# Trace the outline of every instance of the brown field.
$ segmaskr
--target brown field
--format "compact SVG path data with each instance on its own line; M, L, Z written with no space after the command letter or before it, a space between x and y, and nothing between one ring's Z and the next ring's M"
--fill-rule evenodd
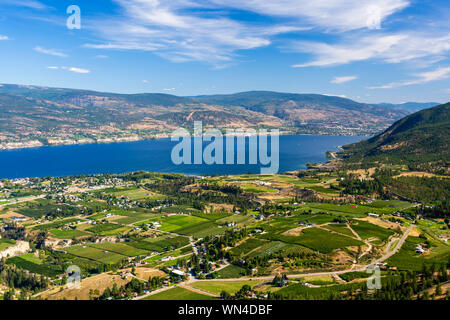
M76 297L79 300L89 300L89 294L90 290L98 290L100 296L107 287L111 288L115 282L119 288L129 282L133 278L129 277L123 280L120 275L104 274L99 275L82 280L80 289L72 289L64 288L61 292L59 287L54 289L55 290L45 292L40 296L42 299L55 300L61 300L65 299L70 300L75 300Z
M135 269L135 273L137 277L138 278L146 281L151 277L155 277L155 276L159 277L163 277L166 276L166 273L158 269L142 267L138 267L136 268ZM131 271L131 269L127 269L125 270Z
M420 172L415 171L411 172L404 172L394 177L408 176L425 177L434 177L437 175L430 173L424 172Z
M366 221L375 225L377 225L383 228L397 229L399 227L402 231L406 230L406 227L402 226L400 226L398 224L388 221L387 221L372 217L367 217L363 218L359 218L355 220L359 220Z

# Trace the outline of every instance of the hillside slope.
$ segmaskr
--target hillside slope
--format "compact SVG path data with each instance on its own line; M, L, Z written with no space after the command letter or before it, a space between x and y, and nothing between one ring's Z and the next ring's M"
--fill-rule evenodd
M344 146L344 151L340 154L347 165L359 165L366 168L380 164L398 164L407 165L412 170L420 170L432 172L449 173L450 155L450 103L423 110L410 115L398 121L382 133L370 139L353 144Z
M45 145L134 140L168 136L177 127L192 128L194 121L202 121L204 126L212 126L223 129L230 128L275 128L285 132L294 133L346 135L372 135L386 128L395 121L408 114L408 111L389 108L361 103L339 97L313 94L295 94L264 91L256 91L225 95L186 97L155 93L133 94L118 94L81 90L21 85L0 84L0 149Z

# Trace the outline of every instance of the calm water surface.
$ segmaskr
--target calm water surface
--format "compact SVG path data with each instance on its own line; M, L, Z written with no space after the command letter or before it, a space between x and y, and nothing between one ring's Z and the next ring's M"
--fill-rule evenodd
M167 139L132 142L45 147L15 150L0 151L0 178L40 177L45 176L61 176L79 174L112 173L120 173L141 170L160 172L193 174L197 175L222 174L260 173L260 165L174 165L171 160L171 150L177 143ZM325 152L338 149L336 147L365 139L366 137L300 135L287 135L279 137L279 172L301 169L305 168L306 163L313 162L326 162Z

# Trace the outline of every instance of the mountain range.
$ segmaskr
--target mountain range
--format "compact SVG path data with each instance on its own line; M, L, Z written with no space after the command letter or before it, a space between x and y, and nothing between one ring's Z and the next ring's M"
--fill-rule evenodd
M161 93L121 94L72 89L54 88L24 85L0 84L0 149L6 149L47 145L137 140L158 137L166 137L175 129L181 127L192 128L194 121L202 121L204 127L213 126L221 129L232 128L276 128L285 133L348 135L373 135L383 130L397 120L411 113L410 105L406 106L366 104L339 97L315 94L299 94L264 91L252 91L233 94L183 97ZM419 103L413 107L420 108Z
M369 139L343 147L344 151L340 154L347 165L354 165L357 167L377 167L381 164L405 165L411 170L425 171L446 174L450 174L450 103L448 103L431 108L422 110L412 114L396 122L385 131Z

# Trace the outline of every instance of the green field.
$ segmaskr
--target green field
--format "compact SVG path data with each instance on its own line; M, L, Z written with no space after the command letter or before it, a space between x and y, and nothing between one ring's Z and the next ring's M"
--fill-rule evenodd
M240 186L243 191L245 192L252 193L257 193L255 194L262 193L277 193L278 191L279 190L263 187L264 186L259 186L248 184L244 184Z
M100 243L96 244L89 244L90 247L101 250L115 253L126 256L131 257L148 254L148 251L140 249L135 248L124 243Z
M301 236L269 235L263 235L267 238L272 238L272 240L277 240L282 241L287 243L298 244L314 250L318 251L322 253L330 253L334 250L343 248L351 246L361 246L365 244L358 240L332 233L321 229L315 228L308 228L303 230Z
M180 287L174 287L174 288L149 296L143 299L144 300L215 300L214 298L209 296L200 294Z
M64 249L70 254L83 258L94 260L102 263L109 264L114 264L124 260L127 258L125 255L120 254L106 250L94 248L94 247L83 245L85 246L80 245L76 246L72 246Z
M14 240L6 239L1 239L0 237L0 251L2 251L15 244L16 242Z
M351 228L363 239L376 238L382 240L389 238L392 234L393 236L394 232L390 230L381 227L364 221L358 220L354 220L354 223L351 224Z
M47 231L54 229L58 229L64 226L72 223L77 221L81 221L83 219L70 218L69 219L65 219L61 220L51 223L49 223L38 225L32 228L32 230Z
M267 242L263 240L254 238L251 238L246 241L238 246L235 247L230 250L231 254L238 256L242 256L246 255L253 250L261 246Z
M198 217L194 216L174 215L166 218L162 218L161 223L162 221L162 226L157 229L164 231L171 232L175 232L179 230L189 228L202 223L208 222L208 220Z
M52 236L59 239L69 239L76 238L84 236L89 235L88 233L78 230L66 230L54 229L49 231Z
M351 237L355 237L355 236L351 231L346 225L347 224L328 224L330 225L323 226L323 228L337 232Z
M241 277L245 275L245 269L235 265L230 265L222 269L217 272L217 277L220 278L226 279L227 278L237 278Z
M132 239L132 241L125 243L129 246L139 249L147 251L151 251L162 252L171 250L179 248L185 246L189 244L189 238L182 236L176 237L161 237L150 239Z
M103 224L98 224L85 230L96 234L107 235L114 235L125 231L130 229L129 227L125 227L119 224L107 223Z
M399 252L394 255L386 261L389 266L394 266L402 270L408 270L421 271L424 264L428 266L432 265L433 263L437 264L448 263L450 260L450 248L448 245L435 243L439 246L431 248L431 254L426 255L422 255L415 252L415 249L419 243L423 243L424 239L416 237L409 236L406 240Z
M188 284L195 288L196 288L219 295L223 291L233 294L240 290L244 285L248 285L252 288L263 281L257 280L250 280L248 281L199 281Z
M62 273L64 271L58 266L53 264L49 264L38 258L34 256L31 252L30 254L26 254L19 256L14 257L7 260L7 264L12 264L19 268L27 270L33 273L44 275L49 277L53 277L57 275Z

